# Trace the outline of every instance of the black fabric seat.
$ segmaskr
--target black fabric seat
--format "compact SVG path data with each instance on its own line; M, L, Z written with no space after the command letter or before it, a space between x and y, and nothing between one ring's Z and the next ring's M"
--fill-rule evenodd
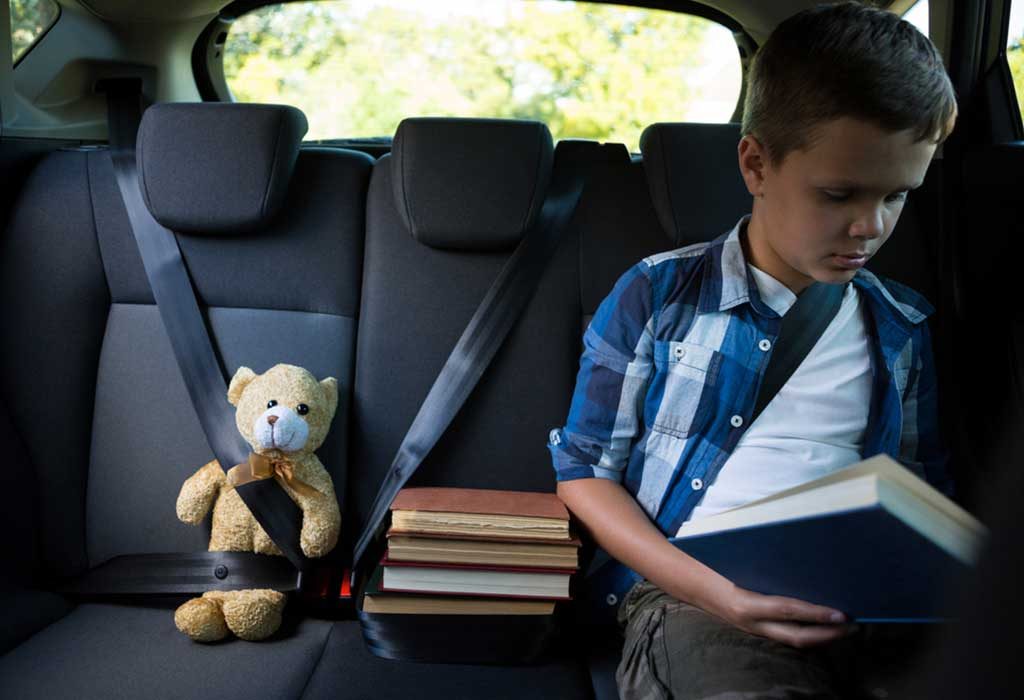
M173 628L173 607L70 603L41 589L119 554L205 550L210 531L178 522L173 504L182 482L209 459L209 452L183 385L152 298L105 149L75 149L51 154L36 167L19 196L0 248L3 292L21 301L10 309L0 345L0 388L10 420L3 435L24 448L10 468L32 476L19 485L36 493L8 493L8 503L19 515L18 535L39 544L19 557L4 575L3 616L19 622L3 639L8 652L0 658L0 697L80 697L299 696L332 628L328 620L288 620L281 635L258 649L243 642L195 645ZM339 383L339 406L328 440L318 452L342 494L347 478L347 433L364 228L365 194L373 160L364 154L328 149L299 150L306 119L296 110L279 106L158 105L147 111L140 132L139 162L148 206L161 223L174 228L228 378L240 364L261 372L280 361L305 366L318 377L335 376Z
M401 123L391 154L376 162L368 194L367 231L353 406L351 470L348 493L350 517L361 523L407 429L438 372L484 294L541 207L553 160L550 132L540 123L494 120L416 119ZM576 371L579 322L578 236L571 230L545 271L535 294L458 416L410 481L410 485L452 486L553 492L554 477L546 447L547 434L566 414ZM334 697L354 673L389 679L375 685L367 679L359 687L372 689L373 698L426 697L591 697L590 683L579 655L571 648L546 664L518 669L496 666L437 666L381 660L353 648L355 622L338 622L306 696Z

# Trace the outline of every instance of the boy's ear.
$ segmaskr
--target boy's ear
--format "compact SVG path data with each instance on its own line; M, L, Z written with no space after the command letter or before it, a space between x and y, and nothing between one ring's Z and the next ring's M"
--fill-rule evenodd
M738 163L742 177L750 194L755 197L761 196L763 192L765 173L768 161L767 155L762 145L752 134L746 134L738 144Z

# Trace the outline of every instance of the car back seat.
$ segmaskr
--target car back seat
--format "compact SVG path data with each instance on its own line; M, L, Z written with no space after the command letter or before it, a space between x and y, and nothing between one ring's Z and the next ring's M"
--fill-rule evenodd
M13 612L25 619L8 645L21 643L0 658L0 697L172 697L299 696L332 628L327 620L286 620L280 639L261 651L247 643L197 645L173 628L173 606L86 603L72 607L59 597L31 590L80 573L117 554L205 550L209 529L186 526L175 518L174 500L182 482L209 459L209 451L180 376L144 273L106 149L73 149L48 155L34 170L21 193L0 246L0 287L10 302L0 343L0 388L12 431L24 447L24 457L7 466L31 473L39 492L5 494L23 516L16 537L38 537L39 562L27 560L2 601L4 619ZM299 149L306 118L292 108L244 105L179 104L153 106L144 116L140 155L148 204L158 220L179 232L178 241L228 376L241 364L260 372L279 362L290 362L339 380L339 407L328 439L318 453L341 490L347 479L348 398L351 392L364 227L365 195L373 160L368 155L334 149Z
M376 162L368 196L366 243L356 365L348 513L361 524L366 521L371 503L408 427L449 354L490 285L541 208L552 165L552 143L547 127L535 122L468 119L410 119L400 124L391 153ZM567 412L576 370L579 320L578 236L571 228L550 261L534 295L458 415L408 484L553 492L555 483L545 443L548 432ZM590 697L590 684L578 650L566 649L550 662L535 666L433 665L391 661L372 656L360 640L357 622L338 622L307 691L306 697L336 697L346 687L353 697L563 698Z

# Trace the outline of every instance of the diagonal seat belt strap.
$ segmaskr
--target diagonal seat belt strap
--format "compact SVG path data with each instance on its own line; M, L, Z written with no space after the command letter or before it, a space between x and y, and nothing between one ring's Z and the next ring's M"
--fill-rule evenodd
M404 438L375 498L367 524L356 545L353 557L353 583L361 560L370 545L378 536L381 525L395 497L443 434L475 386L533 294L549 259L553 256L572 217L583 191L583 176L573 164L559 163L557 156L552 180L536 224L528 231L502 269L473 315L432 386Z
M783 317L779 333L756 399L749 425L753 423L807 356L836 315L840 307L846 285L830 284L815 282L801 292L796 301Z
M142 113L140 81L118 81L107 82L110 151L118 184L151 288L183 379L210 448L225 471L247 459L249 447L238 433L233 414L226 399L227 386L193 290L175 235L155 220L144 203L138 177L135 144ZM296 568L303 571L309 564L299 545L301 511L274 479L267 479L235 487L237 492L267 534Z
M829 284L814 282L804 290L783 317L779 332L755 401L755 406L747 425L751 425L803 361L837 314L841 304L846 285ZM584 577L589 578L614 560L603 549L597 548Z

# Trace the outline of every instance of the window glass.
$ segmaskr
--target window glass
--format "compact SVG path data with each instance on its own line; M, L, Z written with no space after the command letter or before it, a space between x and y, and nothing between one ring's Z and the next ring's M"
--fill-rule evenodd
M1024 115L1024 0L1014 0L1011 7L1011 12L1008 30L1007 57L1015 89L1019 109Z
M482 2L475 0L349 0L329 2L298 2L262 8L235 20L226 42L224 64L228 84L236 101L292 104L305 111L310 125L308 139L391 136L402 118L427 115L535 119L547 123L555 138L574 137L623 142L636 152L642 128L657 121L729 121L740 94L741 66L732 32L711 21L679 13L611 5L545 0L513 0Z
M31 47L52 25L59 15L59 8L54 0L10 0L10 18L12 42L12 61L17 62Z
M903 19L911 24L926 36L929 36L929 5L928 0L919 0L910 10L903 15Z

